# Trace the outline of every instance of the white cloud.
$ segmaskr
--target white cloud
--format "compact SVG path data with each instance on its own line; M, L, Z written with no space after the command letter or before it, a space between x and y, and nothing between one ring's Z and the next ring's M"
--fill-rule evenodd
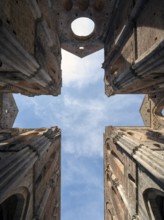
M94 219L96 220L103 219L103 160L98 158L92 158L92 160L88 160L84 157L71 156L67 154L63 162L63 168L62 172L65 174L62 177L62 182L65 187L62 193L63 202L62 205L62 220L72 219L76 219L80 220L87 219ZM71 211L70 207L73 207L73 212Z
M103 135L105 126L110 125L116 126L137 125L141 124L141 118L139 121L139 114L136 110L137 106L139 107L142 99L141 96L132 95L134 96L119 95L110 98L106 98L104 94L104 96L98 96L94 99L89 97L85 98L78 98L75 93L67 93L67 94L57 98L44 96L45 97L26 98L28 97L18 96L20 108L20 112L18 116L22 114L21 111L26 112L22 121L22 126L20 121L17 120L15 126L26 127L27 120L34 123L33 127L49 127L54 125L58 125L62 130L62 146L63 152L73 154L90 157L94 156L98 156L103 157Z
M101 161L102 167L103 165L103 160L99 158L94 157L93 161L89 161L84 157L80 157L76 155L67 155L67 159L63 161L63 171L65 174L63 177L64 182L65 180L65 185L68 186L72 183L72 179L75 177L79 177L80 178L75 178L74 183L81 184L86 183L91 186L100 187L102 188L101 183L104 181L102 179L98 178L99 177L93 174L96 174L97 172L96 166L97 168L96 162L99 163L96 161ZM87 166L87 164L89 165L91 166ZM101 174L102 175L103 175L102 171ZM99 169L101 170L100 167ZM91 175L92 173L93 175Z
M72 87L80 88L85 86L88 85L93 84L97 82L102 79L102 76L104 72L101 68L101 64L103 61L103 50L97 52L86 57L82 59L64 50L62 50L62 68L63 86L67 87L71 86Z
M110 99L102 98L103 99L98 98L93 100L89 98L85 99L77 99L75 95L65 95L63 98L63 109L58 116L62 125L63 133L63 152L79 155L83 155L91 157L97 155L103 157L103 133L106 125L112 125L130 125L140 124L140 121L136 122L136 118L138 117L138 114L134 114L135 112L135 108L140 105L142 97L132 96L116 96L112 98L110 103ZM126 102L121 103L123 98ZM125 124L125 120L127 121Z
M78 98L69 95L65 95L64 98L64 105L72 109L73 110L77 110L78 108L81 112L84 111L97 112L101 112L105 110L105 105L104 107L103 101L96 99L94 100L90 99L86 100L85 98L85 100L81 98L82 99L76 99Z

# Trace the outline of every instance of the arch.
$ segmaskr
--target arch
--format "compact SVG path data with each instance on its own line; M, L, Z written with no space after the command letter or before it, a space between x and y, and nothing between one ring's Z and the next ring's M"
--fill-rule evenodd
M143 193L144 200L148 215L150 220L154 220L158 219L159 220L163 220L164 218L164 192L154 188L148 188L150 189L146 189Z
M124 164L123 163L116 153L112 150L111 153L113 157L112 158L115 163L123 175L124 173Z
M25 197L24 199L23 195L19 194L13 194L0 204L0 219L3 220L17 220L21 219L22 214L25 202Z
M1 194L0 199L0 220L14 220L25 219L26 216L29 208L30 197L30 193L28 188L25 186L21 186L13 190L12 187L8 192L4 193ZM10 206L11 208L11 204L13 208L14 206L14 209L11 213ZM10 214L7 213L9 212Z
M107 172L106 177L108 186L111 188L112 184L111 183L111 179L110 181L111 177L110 179L110 174L108 173Z

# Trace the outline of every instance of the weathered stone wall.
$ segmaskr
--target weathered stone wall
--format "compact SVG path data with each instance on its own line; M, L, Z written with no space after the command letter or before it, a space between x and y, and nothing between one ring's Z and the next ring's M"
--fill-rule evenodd
M59 95L61 87L61 49L59 39L59 35L57 26L55 13L53 13L53 9L48 1L30 1L22 0L24 1L16 0L2 0L0 3L0 82L0 91L3 92L20 93L28 96L41 95Z
M149 1L131 1L127 0L126 2L118 1L114 11L113 23L107 32L104 46L105 48L105 60L103 66L105 70L105 91L108 96L115 94L147 94L141 106L140 111L145 127L107 127L104 136L104 166L105 196L105 220L114 219L139 219L143 220L156 219L164 219L164 214L161 206L164 200L163 164L164 158L163 152L164 150L164 134L163 130L164 124L164 119L162 111L164 108L164 103L163 99L164 93L164 59L163 55L164 47L164 23L163 14L164 2L160 0L156 1L151 0Z
M60 155L60 141L61 143L60 134L60 130L56 127L49 129L41 128L43 129L8 129L0 131L1 146L0 149L0 190L0 217L11 214L11 219L24 219L28 220L33 219L39 220L52 219L60 220L60 178L61 174ZM14 200L18 205L12 213L10 207L14 206ZM12 198L15 197L15 200Z
M163 133L159 131L157 139L157 134L154 130L141 127L106 127L104 138L104 166L105 174L104 172L105 190L105 220L115 219L124 220L139 219L143 220L156 219L163 219L163 209L161 205L164 200L164 185L163 178L164 174L163 169L164 154L163 156L164 146ZM160 197L161 201L157 202Z
M139 0L135 1L130 1L126 0L126 4L118 0L119 10L115 9L115 19L113 16L113 24L111 28L109 25L109 30L107 33L106 40L104 44L105 50L105 61L103 65L105 72L105 78L106 94L109 96L115 94L129 94L136 93L140 94L155 93L164 91L164 61L163 57L164 41L164 33L163 10L164 4L162 0L154 1L153 0L147 1L143 1Z

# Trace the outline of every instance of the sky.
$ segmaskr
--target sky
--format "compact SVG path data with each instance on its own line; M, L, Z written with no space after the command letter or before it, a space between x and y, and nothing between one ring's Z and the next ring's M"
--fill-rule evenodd
M139 126L143 125L141 118L139 114L139 109L143 99L143 95L116 95L111 97L107 97L104 92L104 84L103 79L104 75L104 71L101 67L104 59L104 51L101 50L93 54L82 59L75 56L63 50L62 53L62 71L63 85L61 95L57 97L49 96L38 96L33 98L20 95L14 95L19 111L14 127L30 128L49 127L56 125L62 129L62 165L61 170L62 174L61 197L61 220L104 220L104 204L103 153L103 134L106 126L112 125L115 126Z
M62 130L62 153L61 174L61 220L104 220L104 188L103 165L103 134L106 126L139 126L143 125L139 112L140 107L143 99L143 95L116 95L108 98L105 94L103 78L104 78L104 71L101 67L104 60L104 49L82 59L68 52L62 50L62 73L63 85L61 95L57 97L49 96L38 96L33 98L20 95L14 95L19 111L14 127L30 128L49 127L56 125ZM94 30L94 23L85 18L80 20L78 24L77 18L72 24L72 30L79 35L87 35Z

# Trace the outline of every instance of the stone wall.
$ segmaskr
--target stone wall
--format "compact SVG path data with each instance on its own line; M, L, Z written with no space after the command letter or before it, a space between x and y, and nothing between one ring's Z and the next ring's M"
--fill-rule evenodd
M164 161L164 100L164 58L163 54L164 48L164 33L163 10L164 2L160 0L156 1L151 0L147 1L130 1L128 0L123 2L118 0L113 11L113 19L109 25L104 44L105 52L105 60L103 64L105 71L105 91L107 96L118 94L146 94L140 109L140 112L144 123L144 127L106 127L104 138L104 166L105 220L128 220L132 219L149 220L164 219L163 205L164 201L164 175L163 171Z
M6 219L6 217L10 215L10 219L24 219L28 220L32 219L41 220L49 219L60 220L60 192L61 160L60 154L61 150L60 147L61 137L60 129L54 127L50 129L43 128L37 129L19 129L15 128L3 130L0 131L1 146L0 149L0 219ZM10 208L16 206L11 212Z
M58 29L56 23L56 17L51 6L47 1L40 1L38 2L34 0L29 1L23 0L24 1L14 0L2 0L0 3L0 82L0 92L19 93L29 96L42 95L59 95L61 88L61 48L60 46Z
M163 56L164 44L164 34L163 11L164 4L162 0L154 1L153 0L147 1L143 1L139 0L135 1L131 1L127 0L126 3L118 0L118 4L115 9L115 14L112 21L113 23L109 27L104 44L105 50L105 60L103 66L105 70L105 89L108 96L115 94L135 94L133 93L142 94L164 92L164 79L163 75L164 69L164 60Z
M140 127L106 127L104 138L104 170L105 192L105 220L115 219L124 220L138 219L143 220L157 219L162 220L164 215L162 206L164 199L164 183L163 179L164 173L163 169L164 153L164 146L163 133L159 131L158 133L151 129Z

